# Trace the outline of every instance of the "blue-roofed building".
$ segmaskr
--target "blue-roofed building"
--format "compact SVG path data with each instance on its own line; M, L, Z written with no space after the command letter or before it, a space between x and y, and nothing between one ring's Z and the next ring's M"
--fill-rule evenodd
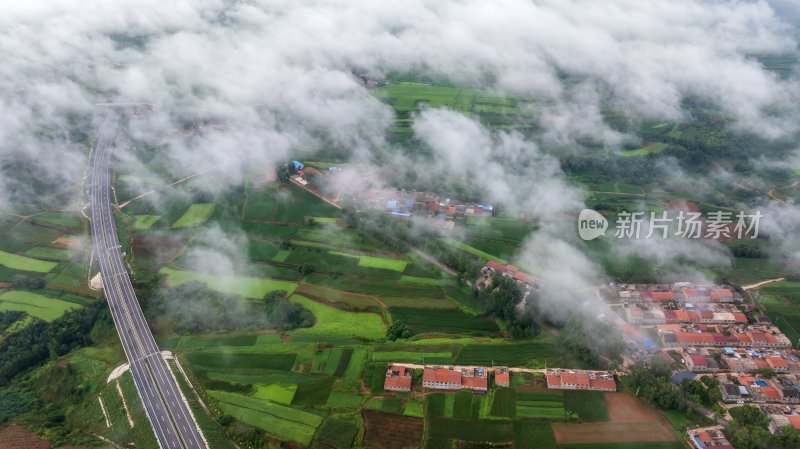
M292 162L295 171L302 170L304 167L304 165L300 162L296 160L293 160Z
M397 208L397 200L388 200L386 205L387 209L392 210L398 209Z
M669 378L671 382L679 385L682 384L683 380L693 380L696 376L696 374L690 371L679 371Z

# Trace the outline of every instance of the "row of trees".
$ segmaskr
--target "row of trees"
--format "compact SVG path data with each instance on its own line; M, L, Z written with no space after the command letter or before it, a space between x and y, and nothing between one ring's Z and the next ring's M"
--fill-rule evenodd
M105 306L105 301L96 301L76 310L67 313L55 321L49 323L36 319L26 327L10 335L0 342L0 386L7 384L17 375L50 359L66 354L76 348L91 344L90 332Z
M770 418L756 406L746 405L730 409L732 421L725 430L725 434L733 445L738 449L795 449L800 447L800 432L791 426L786 426L771 434L769 430Z

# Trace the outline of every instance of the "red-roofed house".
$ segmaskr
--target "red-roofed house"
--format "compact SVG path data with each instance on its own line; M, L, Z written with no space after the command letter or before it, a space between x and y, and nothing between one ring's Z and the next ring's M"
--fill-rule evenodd
M404 366L396 365L391 365L387 370L384 386L384 390L395 391L411 391L413 370Z
M461 389L461 372L453 369L425 367L423 374L423 387L435 389Z
M591 372L573 371L557 371L546 374L547 388L554 389L585 390L610 391L616 391L616 383L610 375L605 375L597 376Z
M462 371L461 382L461 387L470 389L479 392L485 392L488 388L488 376L485 368L481 367Z
M765 398L774 400L781 399L782 395L778 389L774 387L770 386L764 386L766 387L761 387L762 392Z
M729 289L724 288L720 289L715 289L711 291L709 296L711 301L718 302L728 302L733 301L733 292Z
M785 372L789 370L788 362L784 358L777 356L767 356L767 362L772 369L776 372Z
M592 378L590 381L590 389L598 391L607 391L611 392L616 391L616 383L613 379L605 378Z
M800 430L800 416L796 415L790 415L786 416L789 421L790 424L796 429Z
M657 300L674 300L676 295L672 292L651 292L651 295L652 299Z
M718 369L711 369L708 359L705 355L697 354L691 354L686 358L686 363L689 370L696 372L711 371L715 371Z
M498 386L505 387L510 387L510 373L506 367L496 367L495 370L495 382Z

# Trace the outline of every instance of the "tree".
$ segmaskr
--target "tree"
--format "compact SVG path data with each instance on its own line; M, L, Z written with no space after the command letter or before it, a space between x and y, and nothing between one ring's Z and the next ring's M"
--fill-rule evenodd
M407 326L403 322L399 320L392 323L387 330L386 337L389 341L394 341L398 339L405 339L410 337L411 333Z
M784 426L774 435L774 445L781 449L793 449L800 448L800 432L792 426Z
M298 271L304 276L306 276L314 272L315 270L312 264L304 264L299 267Z

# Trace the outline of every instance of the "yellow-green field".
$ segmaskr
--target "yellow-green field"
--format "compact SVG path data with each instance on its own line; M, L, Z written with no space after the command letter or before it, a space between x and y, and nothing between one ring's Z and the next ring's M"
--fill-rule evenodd
M33 316L49 322L53 321L69 311L81 307L77 304L25 291L9 291L0 295L0 311L21 311Z
M203 224L210 216L214 209L214 203L198 203L190 206L184 213L172 226L174 228L183 228L194 227Z
M55 262L45 261L28 257L15 254L0 250L0 264L12 269L24 271L28 271L44 273L51 271L58 264Z
M167 282L172 286L178 286L186 282L194 280L204 282L208 288L221 292L240 295L249 298L258 299L262 299L266 293L276 290L283 290L291 294L297 286L297 283L288 281L260 278L237 276L222 276L177 270L167 267L163 267L159 272L167 276Z
M374 340L380 339L386 335L387 326L378 314L372 313L360 313L344 311L312 300L298 294L291 296L290 300L310 310L316 318L316 322L313 327L305 329L298 329L292 332L292 335L317 335L327 337L361 337Z

